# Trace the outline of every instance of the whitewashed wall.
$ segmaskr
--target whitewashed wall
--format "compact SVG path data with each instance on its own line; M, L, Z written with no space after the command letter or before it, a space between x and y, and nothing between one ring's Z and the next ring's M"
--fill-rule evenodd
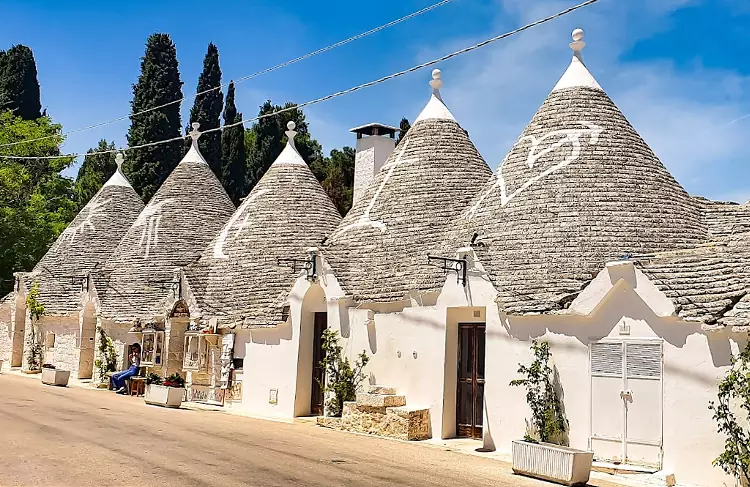
M44 358L43 363L52 364L57 368L70 371L72 377L78 377L80 342L80 332L79 315L77 313L67 316L42 316L35 324L40 335ZM54 342L51 347L48 342L50 336L54 336Z

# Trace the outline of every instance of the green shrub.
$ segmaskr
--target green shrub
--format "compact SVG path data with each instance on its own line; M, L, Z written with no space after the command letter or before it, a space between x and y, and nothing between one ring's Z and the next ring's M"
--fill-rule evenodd
M355 401L357 390L366 377L362 370L370 360L364 350L359 354L353 368L348 359L342 356L343 347L339 343L338 332L326 328L322 336L322 346L324 353L324 357L320 364L325 369L325 380L320 385L324 392L333 394L326 402L326 413L330 416L342 416L344 401Z

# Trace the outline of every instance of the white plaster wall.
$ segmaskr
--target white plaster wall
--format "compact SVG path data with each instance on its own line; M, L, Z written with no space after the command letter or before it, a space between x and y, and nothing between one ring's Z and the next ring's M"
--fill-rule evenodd
M140 343L140 335L127 333L132 326L128 324L116 323L109 320L100 320L100 324L107 336L113 340L114 345L117 355L117 371L128 369L127 356L127 348L134 343ZM97 331L95 343L95 360L100 359L99 342L99 334ZM96 378L97 374L95 369L94 375Z
M4 362L3 369L10 368L10 364L12 349L12 335L13 331L12 318L12 300L0 305L0 360Z
M79 317L77 313L69 316L43 316L36 324L44 351L44 363L53 364L57 369L69 370L74 378L78 376L80 341ZM54 334L54 344L51 348L47 346L47 334Z
M588 347L590 341L608 337L620 337L619 324L623 322L630 325L630 338L660 337L664 339L663 472L675 474L678 482L706 486L734 485L733 481L710 463L723 449L723 438L716 433L716 426L707 407L716 396L716 384L726 371L731 349L738 347L730 335L705 335L698 324L690 324L672 317L658 317L639 294L621 280L618 285L602 282L602 289L612 291L589 316L500 317L496 309L488 306L486 358L487 382L485 393L485 447L509 453L512 440L522 438L525 432L525 419L531 416L525 401L525 390L507 385L515 377L518 364L531 362L529 347L533 338L546 339L551 345L554 363L558 370L564 394L564 405L570 425L570 443L572 447L587 449L590 431L590 397ZM645 300L659 300L652 293ZM620 415L621 411L611 411L612 415Z

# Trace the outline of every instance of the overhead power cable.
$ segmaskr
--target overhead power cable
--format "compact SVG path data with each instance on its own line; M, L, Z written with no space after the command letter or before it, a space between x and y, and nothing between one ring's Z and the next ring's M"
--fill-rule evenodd
M400 18L317 50L240 78L233 80L235 85L247 80L269 73L345 45L368 36L418 16L452 2L453 0L441 0L441 1ZM148 113L189 99L193 99L201 95L227 87L230 83L226 83L196 93L190 97L185 97L178 99L137 112L77 129L70 130L61 135L64 137L73 134L87 131ZM26 143L53 138L58 136L47 136L38 138L26 140L0 145L0 148L13 146Z
M432 60L351 88L262 115L219 127L206 130L200 133L209 133L222 130L274 116L296 109L302 108L345 95L373 86L421 69L453 58L480 48L492 43L509 37L534 27L556 19L580 9L598 2L600 0L588 0L581 3L513 30ZM19 159L54 159L62 157L73 157L121 152L153 146L187 138L189 135L164 140L120 149L100 151L59 156L12 156L0 155L0 158Z

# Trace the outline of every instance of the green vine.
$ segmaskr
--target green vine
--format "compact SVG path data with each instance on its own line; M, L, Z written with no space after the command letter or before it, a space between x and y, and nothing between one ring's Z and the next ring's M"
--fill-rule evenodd
M554 372L549 363L551 355L549 343L545 341L541 342L534 340L531 346L531 350L534 356L533 362L528 366L519 363L518 373L524 377L510 382L510 386L523 386L527 389L526 400L532 412L532 421L533 429L531 434L527 433L524 440L534 442L538 441L559 444L564 444L568 423L563 411L562 404L554 386Z
M39 301L39 287L37 282L34 282L26 298L26 304L30 314L33 320L39 320L43 316L45 312L45 308Z
M713 465L721 467L726 473L736 478L746 480L750 478L750 423L750 342L738 356L732 356L730 369L718 386L718 403L711 401L708 408L714 413L713 418L717 423L718 432L726 435L725 450L713 461Z
M99 337L99 349L101 358L95 361L95 366L98 372L99 381L103 383L107 380L106 373L116 371L117 359L117 355L113 340L108 336L106 334L103 328L99 327L98 329Z
M322 335L322 348L324 352L324 357L319 364L326 370L324 382L319 384L324 392L334 394L326 403L326 411L329 416L342 416L344 401L355 401L357 390L366 377L362 370L370 360L364 350L359 354L353 368L348 359L342 356L343 347L338 342L338 332L326 328Z

